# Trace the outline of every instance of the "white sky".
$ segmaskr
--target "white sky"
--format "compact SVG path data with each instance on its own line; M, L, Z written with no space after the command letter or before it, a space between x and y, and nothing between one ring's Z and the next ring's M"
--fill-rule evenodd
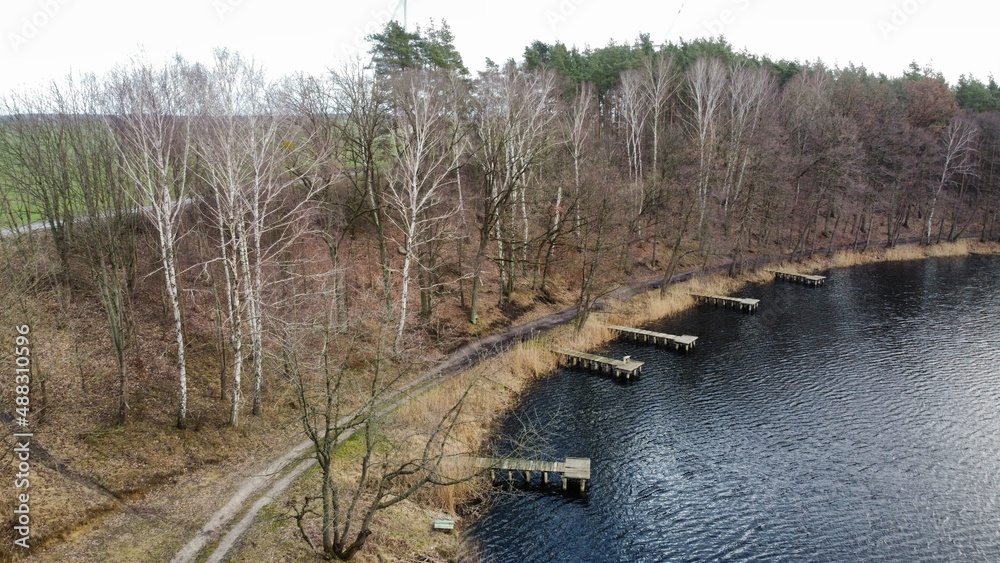
M965 0L703 0L513 0L486 2L451 0L408 0L408 23L426 25L431 18L447 20L456 38L455 43L470 70L481 70L486 56L500 63L511 57L520 60L525 46L534 40L598 47L613 41L631 43L641 31L650 33L654 43L723 34L735 48L779 58L809 60L820 58L829 65L864 64L869 70L900 76L912 59L922 66L930 62L953 85L962 72L984 79L994 73L1000 81L1000 51L995 47L1000 17L1000 3ZM70 71L102 71L124 62L142 50L155 61L178 51L190 60L208 61L214 47L227 47L259 62L275 77L297 71L317 73L339 64L349 52L368 51L363 36L378 29L393 15L402 21L402 0L177 0L154 2L115 0L4 0L0 9L0 93L66 75Z

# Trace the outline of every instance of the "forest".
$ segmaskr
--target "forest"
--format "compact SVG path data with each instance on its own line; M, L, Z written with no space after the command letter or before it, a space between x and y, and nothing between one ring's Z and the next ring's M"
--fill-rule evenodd
M731 275L772 262L839 250L1000 237L1000 87L969 76L950 86L939 73L914 63L899 76L874 75L861 66L830 68L819 62L778 61L735 50L722 38L654 45L647 34L630 43L582 49L537 41L525 48L522 61L492 62L474 76L465 67L447 24L409 31L392 21L370 40L371 56L315 76L301 74L270 81L264 69L237 53L220 49L208 64L177 58L160 65L136 57L104 75L75 76L0 97L0 319L7 327L30 323L38 340L31 379L32 423L53 452L82 434L92 461L175 427L173 437L211 427L221 442L253 439L227 434L267 416L291 424L268 430L310 437L323 473L319 524L309 528L310 500L295 510L301 535L315 551L349 560L364 546L375 514L427 486L459 482L440 467L452 452L464 394L421 431L417 456L389 461L372 420L375 407L445 353L542 312L573 306L581 328L600 298L636 279L668 279L681 270L723 266ZM339 437L363 426L367 443L358 487L337 488L330 474ZM100 474L97 461L72 468L117 494L162 484L186 469L165 467L156 481L137 483ZM14 391L4 382L3 405L13 405Z

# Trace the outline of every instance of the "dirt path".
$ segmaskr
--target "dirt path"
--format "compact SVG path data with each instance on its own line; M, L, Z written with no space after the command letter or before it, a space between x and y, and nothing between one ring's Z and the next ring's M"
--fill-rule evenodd
M312 444L307 440L297 445L275 461L263 472L248 480L231 498L173 558L172 563L192 562L208 544L220 538L208 561L217 562L223 559L251 525L259 512L315 463L315 459L307 456ZM576 318L578 312L576 307L571 307L463 346L451 354L442 362L406 387L396 392L386 400L385 410L391 410L412 393L418 393L431 387L488 357L494 356L509 348L513 343L529 339L536 334L567 323ZM654 290L662 285L662 276L654 276L625 285L610 293L595 304L595 310L603 310L611 299L624 300L644 292ZM730 267L730 262L676 273L670 279L670 284L686 281L696 274L718 273ZM243 514L238 522L231 524L241 511L248 498L256 496L257 500ZM341 441L349 439L353 431L342 436ZM294 468L284 471L294 461ZM265 487L269 487L266 492L260 493Z
M293 482L315 464L315 459L309 454L312 444L308 439L296 445L274 461L263 471L251 477L236 491L225 505L219 508L191 540L175 554L171 563L185 563L194 561L203 550L211 544L217 545L207 561L211 563L221 561L251 525L261 509L283 493ZM572 321L578 314L576 307L571 307L463 346L448 356L445 360L410 384L389 396L383 409L387 411L394 409L410 395L419 393L474 365L483 359L497 355L515 343L529 339L537 334ZM620 300L658 287L663 278L656 277L619 288L609 296ZM689 278L691 271L673 276L671 283ZM244 511L244 506L252 496L257 500ZM352 431L341 436L341 443L354 435Z

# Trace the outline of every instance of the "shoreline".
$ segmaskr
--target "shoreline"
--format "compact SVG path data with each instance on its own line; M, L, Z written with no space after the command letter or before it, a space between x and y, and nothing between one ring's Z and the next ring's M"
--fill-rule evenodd
M605 326L616 324L639 327L675 315L696 305L687 292L730 294L752 284L773 281L771 270L780 269L808 273L874 263L1000 253L1000 244L963 241L927 246L912 244L889 248L870 248L865 251L839 251L828 257L825 252L800 261L782 260L767 263L732 279L724 269L711 268L680 272L673 278L685 280L671 284L663 297L658 287L642 284L645 289L619 299L609 298L603 307L592 312L590 321L578 333L571 322L565 322L512 345L504 352L460 371L439 385L413 395L393 415L404 424L446 412L467 387L473 386L466 401L462 423L462 443L467 446L464 452L454 451L456 456L480 450L492 439L505 417L516 408L527 388L558 369L558 358L549 348L563 347L586 351L608 343L617 336ZM381 514L368 547L357 554L356 561L402 560L421 553L430 553L445 560L480 560L480 546L465 539L461 532L483 516L484 502L493 492L492 485L481 478L450 487L432 487ZM246 535L258 538L254 546L238 545L229 556L259 559L305 547L301 539L276 532L258 518ZM320 483L314 469L276 500L276 505L306 493ZM455 519L457 532L449 535L430 531L430 522L436 519ZM344 459L344 469L350 471L351 459Z
M549 348L564 347L585 351L590 351L615 339L616 335L605 326L615 324L640 327L680 313L697 305L687 292L730 294L738 291L750 284L773 282L773 269L807 273L847 268L869 264L976 255L1000 255L1000 243L984 243L968 240L960 241L927 246L917 243L902 245L891 248L870 248L864 251L844 250L827 257L825 252L798 261L784 260L768 263L753 271L746 271L734 279L724 272L707 273L700 271L678 274L689 278L684 281L670 284L665 296L661 296L659 287L646 290L621 300L612 300L601 310L593 312L586 326L577 334L569 323L555 327L519 344L497 357L485 360L469 371L488 370L495 364L509 374L503 383L511 395L496 403L492 412L478 414L490 421L482 444L493 437L493 429L516 405L529 385L558 370L557 356ZM467 491L457 501L454 512L461 512L485 491ZM480 546L470 544L461 547L461 551L475 558ZM482 515L477 514L462 523L466 528ZM427 392L423 397L436 393L436 389ZM435 506L430 508L439 510L446 507ZM442 388L455 384L447 382Z

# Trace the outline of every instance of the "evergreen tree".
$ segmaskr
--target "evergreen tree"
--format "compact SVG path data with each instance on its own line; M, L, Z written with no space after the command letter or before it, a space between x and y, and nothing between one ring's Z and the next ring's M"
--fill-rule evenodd
M389 21L380 33L371 34L366 38L372 45L370 51L374 68L379 75L395 75L407 69L434 68L456 71L463 76L469 74L454 44L454 36L446 22L442 21L441 28L436 28L432 20L429 28L422 34L419 26L415 32L406 31L397 21Z

